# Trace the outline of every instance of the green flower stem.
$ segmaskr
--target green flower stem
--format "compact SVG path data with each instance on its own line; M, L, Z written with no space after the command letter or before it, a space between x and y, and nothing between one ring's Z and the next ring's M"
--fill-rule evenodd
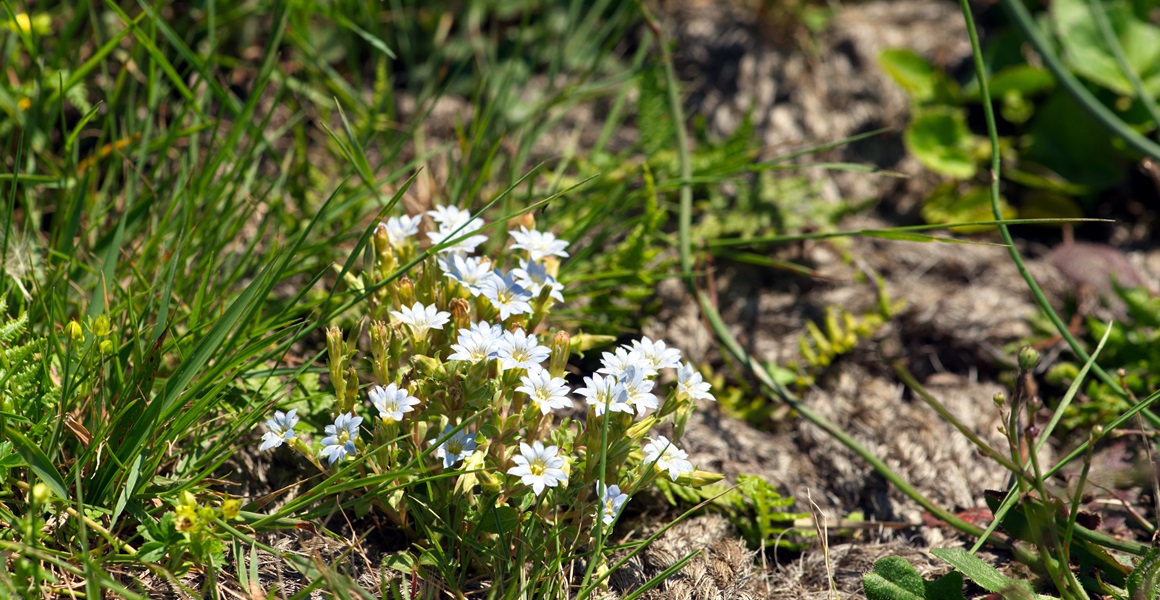
M1020 0L1002 0L1026 37L1037 50L1054 75L1076 100L1096 118L1139 151L1160 160L1160 147L1128 128L1113 114L1093 97L1067 70L1053 53ZM1002 219L999 202L1000 168L1000 151L996 124L976 29L967 4L960 0L967 23L975 58L975 64L991 147L991 182L990 187L993 213L998 221ZM1070 332L1067 326L1054 310L1028 270L1005 223L997 222L999 231L1011 257L1038 304L1061 336L1080 360L1086 362L1090 355ZM1127 396L1113 377L1096 364L1092 366L1095 375L1115 393L1127 400ZM1160 417L1146 410L1143 415L1155 427L1160 425Z
M982 453L999 463L1013 473L1019 473L1024 479L1028 476L1018 464L1012 461L993 448L973 431L967 427L920 384L901 362L895 362L893 366L895 372L902 382L921 398L945 420L953 426L978 448Z
M932 502L906 481L894 472L880 459L840 428L811 409L776 382L764 368L759 368L727 329L707 295L697 287L694 277L691 244L692 198L692 169L677 81L672 65L672 57L660 30L646 12L646 17L653 25L660 42L664 62L670 109L676 129L681 178L679 192L679 244L680 263L691 292L696 297L704 315L726 349L756 377L767 392L787 403L802 416L831 435L861 457L885 478L930 513L964 533L979 536L983 530L963 520ZM1039 562L1035 554L1016 544L1003 544L998 545L1009 548L1017 559L1027 564L1035 564Z
M1055 53L1050 42L1042 33L1021 0L1002 0L1002 4L1008 11L1015 23L1040 56L1044 63L1067 93L1093 118L1112 133L1120 137L1133 149L1154 159L1160 161L1160 146L1132 129L1093 96L1084 86L1067 68ZM985 78L985 71L982 65L981 55L976 52L975 59L977 71L981 84ZM989 94L982 95L985 109L990 116L991 111ZM973 38L977 38L974 29L972 20L970 29Z

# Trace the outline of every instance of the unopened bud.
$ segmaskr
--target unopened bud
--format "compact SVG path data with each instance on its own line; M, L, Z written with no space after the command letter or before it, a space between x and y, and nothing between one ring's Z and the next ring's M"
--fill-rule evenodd
M996 406L1003 406L1005 403L1005 394L1001 393L996 393L993 398L993 401Z
M571 338L572 351L582 354L590 350L610 345L616 341L616 337L608 335L599 335L580 333Z
M376 228L373 235L373 241L376 252L381 255L385 252L390 252L390 240L385 222L380 222Z
M414 284L408 277L404 276L397 281L396 286L399 304L403 307L412 307L416 301L416 297L415 293Z
M331 327L326 330L328 364L331 381L337 397L341 400L346 396L346 383L345 370L346 364L345 347L342 330L337 327Z
M447 376L442 362L434 358L423 355L414 355L411 359L414 366L422 375L427 376L437 375L438 376Z
M389 362L389 351L391 331L392 331L386 323L382 321L373 321L369 329L371 343L372 361L372 368L376 379L381 382L389 380L386 373Z
M1040 363L1040 353L1032 347L1026 346L1019 351L1018 358L1019 369L1024 372L1030 372Z
M647 433L658 423L658 419L654 416L650 416L636 423L625 432L627 438L638 441L644 438Z
M571 337L565 330L560 330L553 336L550 349L549 371L553 377L562 377L566 366L570 356L571 348Z
M99 345L99 349L101 353L106 355L111 354L115 351L115 345L112 340L102 340Z
M513 230L516 226L523 227L528 230L532 230L535 229L536 221L533 213L529 211L513 221Z
M449 311L451 315L451 320L454 325L456 331L459 329L465 329L469 328L471 324L470 305L467 301L461 298L453 298L450 302Z
M1096 424L1092 429L1090 434L1093 439L1097 439L1103 436L1105 432L1105 428L1100 424Z
M345 399L347 403L347 410L349 411L353 406L354 401L357 399L359 388L359 378L357 373L353 366L348 367L345 390Z
M1040 429L1036 425L1032 424L1025 427L1025 435L1029 438L1035 439L1040 433Z
M475 474L482 488L486 491L492 493L497 493L502 490L502 486L499 480L491 473L487 469L483 469L476 472Z
M42 505L46 504L50 501L52 496L51 491L47 485L42 482L37 482L32 489L32 495L36 503Z
M222 502L221 509L223 519L229 520L236 519L240 511L241 501L237 499L227 499Z
M695 487L700 487L714 483L723 479L723 475L716 473L698 470L681 474L674 483Z
M93 334L99 337L103 337L109 334L111 330L109 318L103 314L97 317L92 323L91 330Z
M68 323L65 329L66 335L72 340L76 342L83 342L85 338L84 337L82 326L77 321L73 320Z

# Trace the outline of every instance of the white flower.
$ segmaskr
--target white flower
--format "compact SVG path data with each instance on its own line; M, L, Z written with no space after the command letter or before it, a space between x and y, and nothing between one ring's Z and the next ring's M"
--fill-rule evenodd
M281 446L285 442L290 440L296 437L294 428L298 422L296 415L296 408L284 413L281 411L276 411L274 416L270 419L266 421L267 432L263 434L262 441L259 450L263 451Z
M633 415L633 408L628 402L626 390L616 377L612 376L601 377L597 375L584 378L585 387L576 390L577 394L585 396L588 404L594 407L596 417L604 414L606 409L612 412L624 412Z
M653 341L647 336L633 342L632 350L642 358L655 371L665 368L677 368L680 364L681 355L679 349L673 348L667 348L665 342L661 340Z
M496 269L493 276L481 284L482 294L489 299L491 303L499 312L501 321L506 320L510 315L532 313L530 301L532 297L531 293L517 283L510 272L505 274Z
M550 357L550 348L537 344L537 335L527 335L524 330L519 329L514 332L508 331L503 332L503 336L498 345L498 357L503 369L512 369L521 368L530 370L538 366Z
M437 449L435 453L436 457L442 459L444 468L450 468L456 463L471 455L475 450L477 446L474 435L469 434L465 428L445 440ZM439 437L443 438L456 427L448 424ZM432 445L439 442L439 438L430 441Z
M453 206L439 206L427 213L439 226L436 231L431 231L426 234L433 244L438 244L470 234L483 228L486 222L479 218L472 218L469 212ZM443 253L458 253L467 254L475 251L476 247L487 240L487 236L481 235L470 235L464 239L439 251Z
M648 410L654 410L658 408L658 400L654 394L650 393L655 382L644 378L645 371L634 365L628 367L620 377L618 382L624 387L627 402L633 406L637 415L642 415Z
M675 482L681 474L693 471L693 466L687 459L687 453L673 445L665 436L658 436L656 440L651 441L644 448L646 464L650 463L654 464L656 469L662 471L668 471L671 479Z
M652 369L651 363L627 346L621 346L616 349L614 353L602 352L602 367L596 372L620 377L631 367L635 367L649 377L655 375L656 371Z
M469 212L454 206L447 205L443 206L438 206L426 213L428 215L443 228L455 229L471 220L471 216Z
M554 409L571 407L574 403L566 397L570 392L564 379L552 376L546 369L536 367L528 370L528 375L521 376L520 381L524 384L514 390L525 393L542 414L546 415Z
M345 413L338 416L333 424L325 427L326 436L321 442L323 448L320 453L320 457L329 457L329 462L331 466L346 456L355 454L357 450L355 443L359 435L359 427L363 419L351 413Z
M605 525L611 525L629 498L627 494L621 492L620 488L615 484L605 488L602 482L596 481L597 496L601 498L601 508L598 515L602 520Z
M494 277L490 262L487 258L477 257L465 257L459 254L451 254L446 260L440 259L439 263L446 276L454 279L468 289L472 296L478 296L482 291L484 283Z
M481 323L483 327L477 330L474 323L471 329L459 329L457 343L450 346L454 352L446 360L452 360L467 361L473 363L489 360L497 356L502 339L502 330L498 328L493 329L485 323Z
M562 291L565 287L549 274L542 263L535 261L530 261L520 258L520 268L512 269L511 273L515 277L518 284L528 290L533 298L539 298L545 286L550 289L550 297L558 302L564 302Z
M429 329L441 329L450 319L450 313L445 311L438 311L434 305L425 306L417 301L411 308L403 307L402 311L390 311L392 315L399 321L406 324L410 327L416 338L423 338Z
M410 412L420 403L419 399L411 395L406 388L399 388L393 383L385 388L378 386L373 387L369 393L372 404L378 411L383 422L388 425L402 421L406 412Z
M549 232L541 232L534 230L529 230L522 225L519 231L510 231L510 236L518 242L512 248L526 250L532 260L537 261L547 256L566 257L570 254L564 250L570 243L557 239L555 235Z
M417 234L422 217L420 215L412 216L404 216L398 217L391 217L387 221L379 223L378 227L385 230L392 245L399 245L407 239Z
M701 373L696 371L691 364L685 363L678 370L678 398L707 399L711 401L716 401L715 397L709 391L711 387L709 383L703 382Z
M546 447L538 440L531 446L523 442L520 443L521 455L514 456L512 460L518 465L508 470L507 474L519 477L524 484L532 487L535 494L539 495L546 487L555 487L561 482L566 485L568 481L568 476L562 468L565 463L565 458L557 456L558 449L555 445Z
M504 330L499 324L490 324L485 321L470 323L470 330L476 332L496 338L502 338Z

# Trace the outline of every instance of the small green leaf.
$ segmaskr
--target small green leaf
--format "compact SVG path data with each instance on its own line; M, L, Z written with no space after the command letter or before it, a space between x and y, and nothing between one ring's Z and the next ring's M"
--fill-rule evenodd
M881 53L878 60L881 67L909 94L916 100L921 102L934 98L940 75L938 71L922 57L913 51L906 49L888 49Z
M976 145L975 137L968 128L962 110L948 107L938 107L921 110L908 126L904 137L907 148L924 166L939 173L961 179L969 179L975 175L977 167L973 151Z
M871 572L864 574L862 580L864 592L869 600L923 600L925 596L925 587L923 578L906 559L899 557L886 557L876 561Z
M66 500L70 498L62 477L45 453L28 438L14 429L10 426L6 426L4 430L5 434L13 443L16 450L28 465L59 499Z

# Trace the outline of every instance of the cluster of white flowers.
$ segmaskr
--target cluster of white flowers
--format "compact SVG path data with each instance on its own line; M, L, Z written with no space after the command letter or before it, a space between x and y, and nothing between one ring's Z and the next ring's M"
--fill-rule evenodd
M404 331L424 360L448 363L448 372L497 375L506 382L503 397L525 402L523 417L536 424L509 463L506 453L498 458L508 474L540 496L546 489L568 486L573 458L537 439L544 419L555 411L574 407L573 391L587 401L590 422L619 413L621 427L658 410L662 417L673 410L671 404L662 405L656 390L656 379L666 368L676 371L677 386L667 398L677 398L687 410L695 400L714 400L709 385L689 363L682 364L680 351L646 337L603 354L600 370L583 379L584 386L574 391L561 375L563 362L556 364L553 349L541 344L538 335L512 324L525 322L514 317L540 311L548 299L562 303L564 286L554 278L559 259L568 257L568 242L524 226L509 232L520 265L505 271L487 257L469 256L489 238L481 233L486 223L457 207L441 206L423 215L392 217L380 224L376 244L383 244L383 232L391 248L405 253L414 248L425 216L430 218L426 235L431 246L438 247L437 272L424 280L441 282L444 291L433 295L443 302L417 302L389 311L396 331ZM423 401L404 386L392 382L385 387L374 384L367 392L370 406L378 411L376 441L384 428L393 435L405 430L404 420L418 418L412 431L425 437L442 469L451 469L461 462L478 466L492 448L510 446L510 442L490 443L453 417L422 413ZM367 449L359 437L363 418L355 414L353 393L338 392L346 401L332 424L327 425L317 456L332 467ZM673 481L694 470L686 453L662 436L645 440L641 434L644 474L651 478L666 472ZM269 450L288 443L299 451L309 452L308 446L296 438L297 411L278 412L267 422L260 449ZM620 488L597 480L597 519L612 526L629 497ZM466 302L475 302L478 320L469 323L461 311ZM433 338L432 330L441 330L454 320L456 332ZM448 340L447 346L428 350L428 339ZM341 354L341 331L336 346L327 348L332 355ZM332 367L332 379L348 367ZM385 370L376 362L376 374L383 378ZM571 447L566 438L552 438L566 447ZM434 296L427 290L421 297L429 299ZM426 430L418 424L424 422L432 423ZM553 372L544 366L551 359Z

